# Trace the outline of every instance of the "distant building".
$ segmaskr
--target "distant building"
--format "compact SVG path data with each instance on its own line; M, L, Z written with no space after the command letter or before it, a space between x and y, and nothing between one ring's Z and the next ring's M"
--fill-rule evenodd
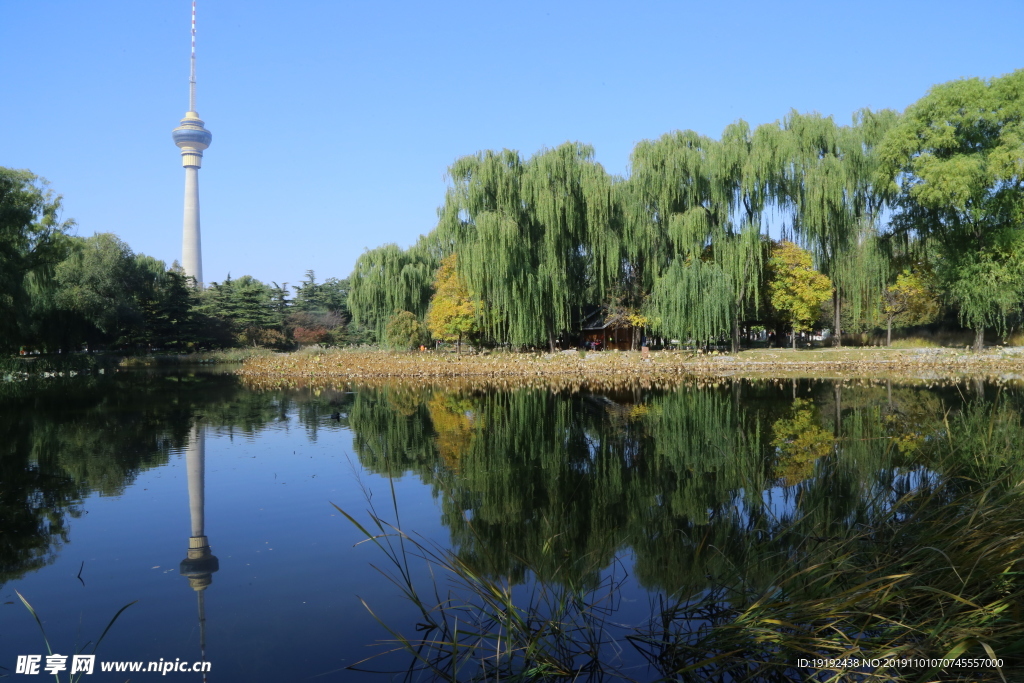
M609 317L608 312L604 307L594 309L585 315L581 328L581 345L585 348L592 348L597 344L601 350L631 350L635 327L626 323L618 323Z

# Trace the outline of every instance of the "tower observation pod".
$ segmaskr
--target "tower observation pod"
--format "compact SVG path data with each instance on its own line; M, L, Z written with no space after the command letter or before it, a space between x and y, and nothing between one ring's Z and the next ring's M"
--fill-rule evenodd
M186 276L194 278L197 288L203 285L198 178L198 172L202 162L203 153L209 146L212 140L212 134L204 126L196 111L195 96L196 85L195 58L195 0L192 4L191 47L189 89L189 108L179 126L172 131L172 137L176 146L181 150L182 164L185 169L185 185L182 254L182 265Z

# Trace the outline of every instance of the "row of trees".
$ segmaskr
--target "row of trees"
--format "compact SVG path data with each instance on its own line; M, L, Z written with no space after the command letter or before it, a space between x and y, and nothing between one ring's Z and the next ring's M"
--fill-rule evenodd
M282 348L311 343L342 343L366 340L366 334L349 324L347 281L332 278L318 283L312 270L298 286L267 284L248 276L213 284L200 292L175 263L169 269L163 261L135 252L113 234L101 233L85 238L70 235L75 222L61 219L61 198L49 190L47 183L29 172L0 168L0 345L8 350L19 349L55 351L97 347L187 349L253 345Z
M847 126L820 115L791 113L781 120L753 128L740 119L715 139L688 130L636 145L628 178L613 177L594 161L592 147L571 142L524 159L516 151L486 151L455 161L437 227L407 250L390 244L363 253L349 279L317 283L311 271L289 300L289 287L242 277L195 291L175 267L137 253L112 235L71 238L72 221L61 221L61 199L29 171L0 170L0 344L52 349L91 345L199 347L251 344L284 348L297 343L371 341L417 346L431 338L519 346L549 345L578 336L585 312L601 305L608 321L653 336L704 341L729 338L736 349L745 325L800 331L817 322L823 298L836 345L847 331L924 322L938 315L941 302L983 344L986 328L1002 333L1020 320L1024 293L1024 77L1023 70L999 78L962 80L940 85L904 112L861 110ZM806 274L804 249L822 279ZM775 243L766 235L781 226L785 239Z
M280 286L275 282L268 285L248 275L234 280L229 277L221 283L214 282L206 289L197 293L197 314L227 322L237 342L246 345L285 349L292 348L296 345L360 343L369 339L364 331L351 325L347 306L348 286L346 281L330 278L323 282L317 282L314 271L309 270L301 284L292 288L294 296L289 299L288 282Z
M791 274L769 266L788 249L766 238L772 224L810 253L817 272L828 278L829 324L839 345L842 331L925 321L936 314L941 299L982 346L986 328L1004 332L1019 319L1024 296L1024 94L1024 69L999 78L961 80L937 86L905 112L861 110L847 126L821 115L792 112L780 121L753 128L741 120L727 127L718 140L690 131L673 132L634 148L629 178L613 177L594 161L591 147L571 142L524 159L516 151L487 151L457 160L448 170L451 182L435 229L407 250L390 244L362 254L350 278L352 316L382 338L412 330L453 339L472 332L484 342L522 346L554 343L578 332L585 308L597 304L657 336L702 340L730 337L735 348L746 323L801 326L792 312L810 303L791 301L788 312L769 279ZM444 325L427 315L438 308L459 313ZM440 295L442 281L457 296Z

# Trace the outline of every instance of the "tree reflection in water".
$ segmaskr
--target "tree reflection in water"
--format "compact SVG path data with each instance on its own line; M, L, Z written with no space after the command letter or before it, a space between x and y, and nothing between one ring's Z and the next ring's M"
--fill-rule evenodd
M1024 435L1018 391L1004 388L993 402L976 395L966 403L954 387L893 387L889 384L751 383L740 381L664 392L556 393L538 389L452 393L426 388L385 388L358 392L349 418L363 465L382 473L415 472L439 494L453 549L432 555L469 592L459 609L474 609L490 637L457 645L467 651L517 637L476 599L509 585L524 584L524 622L564 619L564 612L535 604L531 596L550 594L553 583L568 591L602 595L616 557L631 555L639 584L662 597L649 625L624 633L665 675L682 680L791 680L798 657L814 654L944 656L951 652L985 653L985 646L998 641L1004 656L1015 656L1022 630L1016 617L1007 618L1008 604L1024 595L1015 574L1022 543L1016 526ZM449 633L431 640L438 675L449 675L455 654ZM592 643L547 672L593 673ZM479 672L515 674L512 654L501 663L478 659ZM525 639L518 674L537 664L538 644ZM875 671L876 680L901 680L905 672ZM600 644L609 661L618 659L610 640ZM561 630L589 631L572 619ZM496 583L482 585L466 577L488 577ZM1004 577L998 590L991 588L992 575ZM964 675L999 678L996 671Z
M859 651L944 655L962 644L973 657L988 644L1009 660L1019 653L1019 588L1021 455L1024 450L1020 387L746 380L589 388L583 385L509 387L413 385L247 388L231 376L125 373L38 386L1 384L0 518L6 523L0 554L0 583L51 562L86 494L118 495L142 472L166 463L171 452L183 448L196 421L225 434L253 434L296 417L312 440L326 427L351 429L355 451L364 468L389 476L414 473L437 495L452 546L436 555L483 586L504 586L512 609L536 640L557 614L591 618L574 632L592 634L562 668L579 673L584 662L628 663L620 651L627 636L662 674L678 680L771 680L807 674L789 669L799 656ZM611 609L619 607L614 588L635 582L650 593L654 618L620 629ZM515 673L511 655L502 660L503 675Z

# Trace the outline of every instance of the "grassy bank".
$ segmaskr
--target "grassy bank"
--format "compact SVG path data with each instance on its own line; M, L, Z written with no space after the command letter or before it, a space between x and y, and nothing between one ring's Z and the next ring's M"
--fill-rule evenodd
M652 378L678 376L818 377L822 378L881 377L935 379L988 375L1003 379L1024 379L1024 349L995 349L980 353L951 349L832 348L799 350L781 349L754 349L735 354L698 354L688 351L655 351L645 358L641 353L608 351L595 353L569 351L552 354L498 352L474 354L328 350L254 356L243 361L238 373L252 381L282 379L330 379L355 381L376 378L442 379L455 378L499 379L504 378L570 378L593 379L615 377Z

